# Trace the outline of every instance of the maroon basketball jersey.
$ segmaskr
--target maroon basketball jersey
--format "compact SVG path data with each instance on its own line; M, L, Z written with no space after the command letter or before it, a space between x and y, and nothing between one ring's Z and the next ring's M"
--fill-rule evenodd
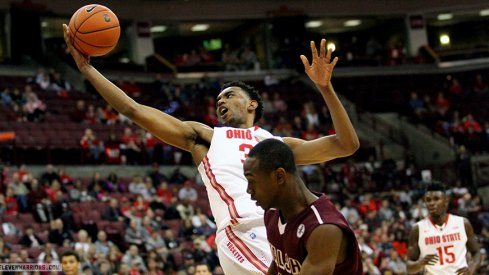
M362 267L361 256L356 238L352 230L343 216L335 207L331 201L323 194L315 194L320 196L318 199L298 215L283 225L281 222L278 209L270 209L265 212L265 221L268 240L271 246L273 258L278 274L299 274L303 263L307 255L306 245L309 237L313 230L318 226L322 224L333 224L341 228L344 234L349 237L349 245L345 261L337 265L333 274L344 275L363 275Z

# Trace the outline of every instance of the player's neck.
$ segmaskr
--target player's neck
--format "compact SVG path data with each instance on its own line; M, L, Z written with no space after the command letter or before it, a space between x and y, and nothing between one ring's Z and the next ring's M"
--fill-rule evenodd
M251 122L252 123L243 122L245 123L231 124L223 125L229 127L244 129L247 129L252 127L255 125Z
M301 213L306 208L314 202L318 198L306 188L304 184L296 184L297 188L288 191L290 195L285 198L280 209L282 219L285 223L292 219Z
M433 224L441 226L444 225L446 221L449 214L445 212L446 213L444 213L440 215L431 215L430 218Z

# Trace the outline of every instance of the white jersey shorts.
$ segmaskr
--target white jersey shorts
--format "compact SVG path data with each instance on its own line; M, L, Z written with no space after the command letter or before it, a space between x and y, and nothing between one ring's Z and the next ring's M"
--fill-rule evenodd
M216 238L216 244L218 248L218 255L222 269L226 275L257 274L266 274L272 261L270 246L266 237L266 230L265 226L260 226L245 224L241 224L234 226L228 226L218 232Z

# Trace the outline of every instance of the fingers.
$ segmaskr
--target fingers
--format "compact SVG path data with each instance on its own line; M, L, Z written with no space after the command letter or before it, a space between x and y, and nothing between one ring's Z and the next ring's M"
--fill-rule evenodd
M335 57L331 63L332 67L334 68L335 67L337 62L338 62L339 58L337 57Z
M69 31L70 33L68 26L65 24L63 24L64 37L67 38L65 37L69 36Z
M320 49L320 57L323 58L325 57L326 53L326 40L324 39L321 40ZM328 52L329 57L331 55L329 51ZM327 60L329 63L329 58Z
M66 53L70 53L71 52L71 48L70 33L68 26L65 24L62 25L63 29L63 33L65 42L67 45L66 49Z
M302 55L300 55L301 60L305 68L309 67L310 65L308 60L306 56Z
M424 261L425 261L427 265L433 265L437 263L438 261L438 255L434 254L429 254L431 255L427 255L424 259Z
M64 35L64 39L67 46L66 51L66 52L71 54L77 63L81 62L85 62L89 63L90 61L90 56L87 56L80 53L74 47L72 43L72 36L69 27L65 24L63 24Z
M331 59L332 51L332 49L328 49L327 52L326 56L325 59L326 57L326 62L327 62L329 63Z
M66 24L63 24L64 35L64 39L67 44L70 45L71 45L71 40L70 38L71 36L69 28Z
M466 267L462 267L464 268L461 268L457 270L456 269L456 274L458 275L469 274L468 272L468 268Z
M311 41L310 44L312 55L312 59L315 60L313 59L318 58L318 54L317 49L315 45L315 42L313 41Z
M325 59L326 63L330 63L334 68L335 65L338 60L337 56L331 63L330 62L332 53L332 49L326 49L326 39L323 38L320 43L320 50L319 55L314 41L311 41L310 44L313 62L314 64L314 60L317 58Z

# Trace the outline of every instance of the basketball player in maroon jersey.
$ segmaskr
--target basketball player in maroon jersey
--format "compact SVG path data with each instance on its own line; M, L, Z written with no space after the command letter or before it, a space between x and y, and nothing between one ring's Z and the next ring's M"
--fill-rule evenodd
M324 194L314 193L307 189L303 181L297 174L293 152L285 143L274 139L267 139L257 144L250 152L244 164L244 174L248 181L248 192L253 200L265 210L265 222L268 240L272 251L273 261L267 274L315 274L338 274L359 275L363 274L360 251L355 235L345 219L332 203Z
M415 274L424 271L423 274L432 275L449 275L453 274L462 275L471 275L475 273L481 262L480 246L478 242L472 226L469 220L465 218L451 214L447 212L449 200L444 187L441 183L434 181L426 186L426 191L424 197L424 201L429 211L429 216L421 220L414 225L411 231L409 242L408 255L408 262L407 266L409 274ZM470 263L467 259L467 250L472 255Z

